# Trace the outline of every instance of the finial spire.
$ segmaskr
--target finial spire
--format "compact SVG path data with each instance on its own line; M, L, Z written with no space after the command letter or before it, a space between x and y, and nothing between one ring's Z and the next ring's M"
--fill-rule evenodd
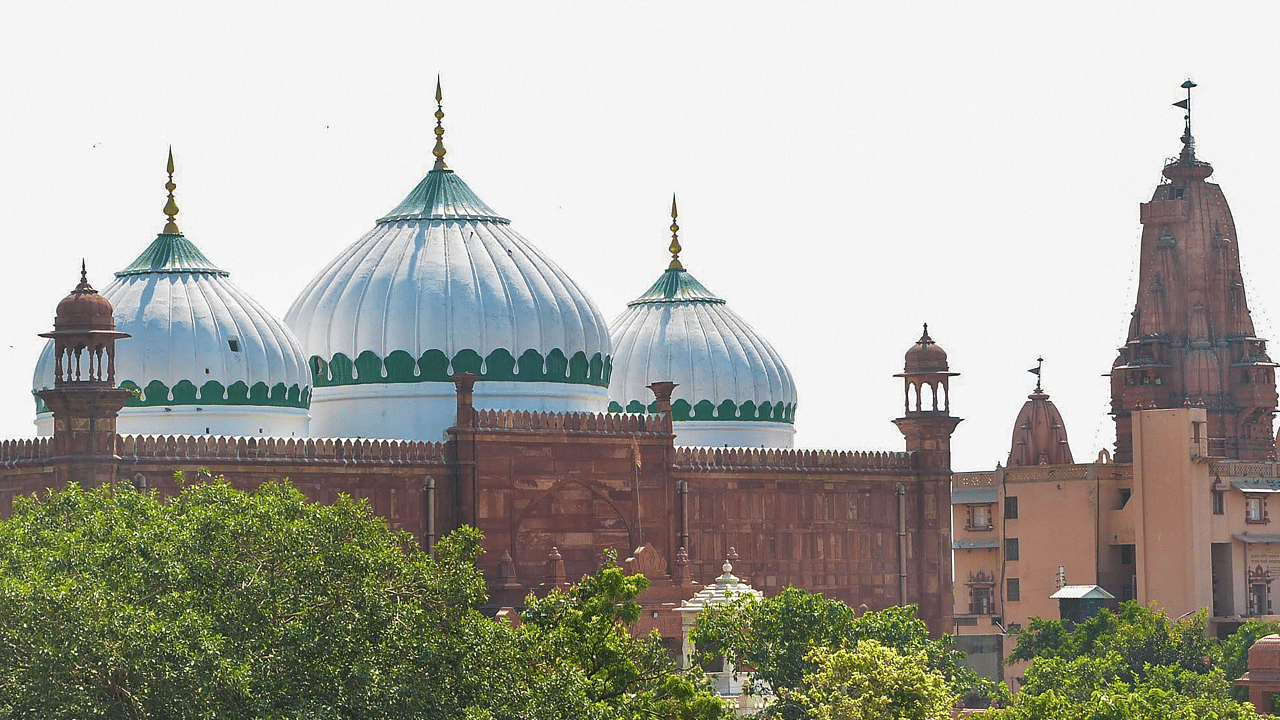
M168 180L164 186L168 193L168 197L163 210L167 217L167 222L163 230L163 234L172 234L176 235L181 234L175 219L179 209L175 202L174 193L176 186L173 180L174 166L172 148L170 145L168 156L166 170L167 168Z
M935 343L931 338L928 333L928 327L927 322L923 324L923 329L921 338L918 340L918 344L927 345Z
M1037 357L1037 367L1028 370L1029 373L1035 374L1037 378L1035 392L1040 393L1042 392L1041 381L1042 368L1044 359L1041 357Z
M434 131L436 138L435 146L433 150L433 154L436 159L432 170L447 170L448 166L445 162L446 149L443 143L443 139L444 131L442 123L444 115L442 107L442 95L440 79L438 74L435 98L437 105L437 110L434 115L437 123Z
M1184 116L1185 124L1184 135L1180 138L1184 146L1183 153L1184 159L1194 158L1194 141L1191 126L1191 90L1198 85L1188 78L1181 86L1187 93L1186 99L1173 103L1173 106L1183 108L1186 112Z
M678 212L675 192L673 194L671 211L672 223L670 227L672 234L672 239L668 250L672 253L672 258L668 269L683 269L683 266L678 257L682 249L678 237L679 226L677 222Z

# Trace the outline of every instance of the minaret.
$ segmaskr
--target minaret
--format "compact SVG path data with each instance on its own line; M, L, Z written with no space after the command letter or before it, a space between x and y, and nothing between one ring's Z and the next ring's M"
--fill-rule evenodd
M90 486L112 481L115 475L116 425L117 414L131 396L130 391L115 387L115 340L130 337L127 333L116 331L111 303L96 292L87 281L87 275L83 262L80 283L58 304L53 331L40 335L54 340L55 370L54 387L37 393L51 410L54 418L53 460L60 483L75 482Z
M917 479L896 483L898 591L897 604L918 604L924 617L940 618L939 627L930 626L932 633L946 632L952 615L951 566L952 551L948 516L945 509L950 506L951 459L950 450L951 435L961 419L949 414L949 380L958 374L949 371L947 353L929 337L927 323L921 337L905 354L904 371L896 376L904 380L904 415L893 421L904 437L906 450L912 454ZM945 577L948 581L940 587L930 579Z
M1043 390L1041 382L1042 357L1036 368L1030 371L1037 375L1036 388L1024 404L1016 419L1012 437L1011 450L1006 463L1008 467L1070 464L1074 462L1068 441L1064 422L1059 411Z
M907 450L917 453L918 465L921 469L943 473L950 479L950 436L961 419L950 416L949 397L949 379L958 375L949 371L946 352L931 339L926 322L921 338L905 353L904 372L894 375L904 379L904 416L893 421L904 435Z
M1276 456L1272 419L1277 403L1274 367L1263 340L1256 337L1246 301L1235 227L1230 210L1219 185L1205 181L1214 171L1210 164L1196 158L1191 126L1191 89L1196 85L1189 80L1181 86L1187 90L1187 99L1174 104L1186 110L1181 153L1163 167L1164 182L1157 187L1150 202L1140 205L1142 229L1138 294L1126 342L1111 370L1112 414L1116 423L1116 462L1133 462L1131 415L1132 410L1200 406L1206 407L1211 455L1236 459L1263 460Z

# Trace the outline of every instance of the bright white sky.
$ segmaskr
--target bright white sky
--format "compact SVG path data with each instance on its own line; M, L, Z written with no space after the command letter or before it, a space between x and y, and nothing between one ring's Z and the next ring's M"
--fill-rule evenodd
M1280 5L1192 3L664 3L641 3L176 3L6 3L0 9L0 231L6 249L0 280L6 311L0 317L0 438L34 435L29 378L56 303L74 285L82 256L95 286L104 287L161 230L166 146L176 148L181 228L243 288L281 316L310 277L405 196L430 165L434 79L443 75L449 162L476 192L569 273L611 320L666 267L670 192L679 192L684 265L775 345L799 382L798 446L900 450L901 382L892 377L925 321L961 376L952 385L956 470L987 469L1006 459L1014 417L1035 381L1026 371L1043 354L1045 386L1065 416L1076 460L1087 460L1114 440L1105 378L1134 306L1139 203L1149 199L1164 160L1179 150L1181 81L1195 78L1198 154L1213 163L1236 217L1249 299L1260 335L1278 341L1280 217L1277 213L1280 95Z

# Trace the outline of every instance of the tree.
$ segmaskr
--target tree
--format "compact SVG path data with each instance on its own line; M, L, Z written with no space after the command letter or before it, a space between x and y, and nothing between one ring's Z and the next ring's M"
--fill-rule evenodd
M1088 720L1179 718L1189 720L1201 718L1238 719L1258 717L1251 705L1238 699L1230 681L1244 672L1248 645L1256 638L1271 631L1266 623L1248 623L1222 645L1205 635L1206 621L1205 612L1175 622L1154 608L1127 601L1115 612L1105 610L1080 624L1035 618L1021 635L1009 661L1031 660L1020 691L1009 708L991 714L992 720L1018 720L1047 717Z
M1171 666L1202 673L1212 668L1217 651L1215 642L1206 636L1207 613L1203 610L1191 617L1175 622L1154 607L1145 607L1133 601L1122 603L1116 613L1105 609L1082 623L1073 625L1067 621L1051 621L1035 618L1018 636L1018 643L1008 660L1012 662L1044 658L1073 658L1083 656L1100 657L1114 651L1118 653L1127 669L1122 678L1126 682L1143 676L1146 666Z
M805 675L799 687L783 692L786 697L811 720L950 720L957 697L941 674L929 668L929 660L923 653L903 654L871 638L857 643L853 649L830 650L823 648L811 651L806 659L816 668Z
M311 503L286 483L269 483L248 494L216 482L189 485L171 499L118 484L87 490L74 486L15 503L10 520L0 522L0 718L472 718L476 720L612 720L626 717L719 718L720 703L701 684L651 655L653 642L631 639L625 628L635 617L627 595L644 584L610 567L567 593L537 604L528 626L515 627L483 616L476 609L486 602L483 580L475 565L481 534L466 527L441 540L432 559L406 533L392 532L365 502L342 497L328 506ZM585 653L581 645L603 640L603 652Z
M642 608L634 599L650 584L642 575L626 576L616 564L616 554L608 551L603 568L566 591L554 589L544 598L529 597L521 628L548 655L580 669L584 677L587 702L621 718L643 717L670 718L674 720L710 720L730 716L724 705L710 690L701 672L681 673L660 643L658 634L643 638L633 637L628 628L638 620Z
M915 616L915 606L895 607L859 615L845 603L789 586L772 598L757 599L745 596L703 612L698 619L693 634L695 641L724 655L738 667L753 669L752 692L777 694L780 699L768 711L782 718L804 718L803 710L787 697L786 691L801 687L806 675L814 672L817 666L811 654L815 649L852 650L863 641L872 640L908 656L923 655L927 668L940 674L956 694L977 693L990 697L1002 695L996 683L979 678L973 671L958 664L964 654L954 650L949 637L938 640L930 639L926 625Z

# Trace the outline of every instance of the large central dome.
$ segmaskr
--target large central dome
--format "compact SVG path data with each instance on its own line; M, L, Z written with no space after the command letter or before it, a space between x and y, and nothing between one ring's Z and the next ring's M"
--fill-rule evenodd
M483 201L443 162L444 147L437 141L435 166L404 200L336 258L301 293L285 317L310 357L314 385L312 434L326 436L391 437L437 440L453 422L456 404L450 374L469 371L482 377L475 389L475 406L522 410L604 412L611 361L608 327L595 305L570 278Z

